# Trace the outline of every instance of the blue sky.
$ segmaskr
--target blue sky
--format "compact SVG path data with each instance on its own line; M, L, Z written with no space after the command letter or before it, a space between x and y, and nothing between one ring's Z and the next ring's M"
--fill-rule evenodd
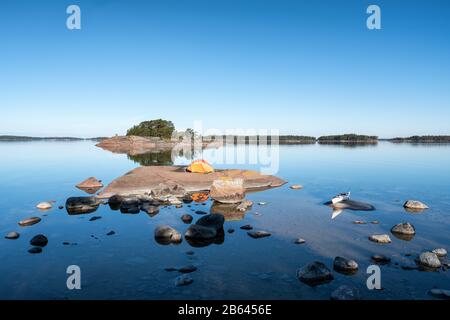
M194 120L201 120L205 128L227 129L232 128L278 129L285 134L319 135L354 132L385 137L419 134L450 134L450 2L445 0L411 1L374 1L200 0L117 1L99 0L72 1L60 0L2 0L0 4L0 134L95 136L122 134L132 125L148 119L161 118L172 120L179 129L193 126ZM382 12L382 30L371 31L366 28L366 7L371 4L380 5ZM79 5L82 12L82 30L69 31L66 27L66 7L71 4Z

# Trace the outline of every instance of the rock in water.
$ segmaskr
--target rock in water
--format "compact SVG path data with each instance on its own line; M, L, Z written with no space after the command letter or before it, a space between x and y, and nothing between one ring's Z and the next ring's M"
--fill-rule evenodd
M371 257L373 261L379 264L386 264L390 262L391 260L390 258L383 255L374 255Z
M291 185L290 188L294 190L298 190L303 189L303 186L298 184L293 184L295 185Z
M430 268L439 268L441 267L441 263L438 257L435 253L429 252L424 252L420 254L419 258L419 262L422 266Z
M421 211L429 208L427 205L419 201L415 200L409 200L404 203L404 208L411 211Z
M181 235L178 231L171 227L167 225L162 225L164 226L158 226L155 230L155 240L160 244L166 245L172 243L176 244L181 243L182 240Z
M101 219L101 216L95 216L93 217L92 217L88 220L91 221L95 221Z
M41 218L37 217L32 217L25 219L18 222L19 225L22 226L30 226L39 223L41 220Z
M322 263L317 261L309 264L301 269L297 270L297 276L300 281L310 286L316 286L322 284L327 283L333 280L334 278L330 270Z
M189 224L193 221L193 219L192 215L188 214L183 214L185 215L182 215L181 219L184 223Z
M44 247L48 244L48 240L47 237L41 234L39 234L35 236L30 240L30 244L33 246L40 247Z
M297 244L303 244L307 241L303 240L305 239L299 238L295 240L294 243Z
M158 214L159 212L159 207L154 205L147 202L143 203L142 202L140 209L145 212L151 217L152 217Z
M216 230L217 231L221 229L223 229L224 221L224 216L220 214L209 214L211 215L206 215L199 219L196 223L196 225L212 228Z
M42 252L42 248L40 247L33 247L29 249L28 252L32 254L40 253Z
M414 235L416 232L414 226L408 222L404 222L406 223L400 223L392 227L391 232L394 233L406 235Z
M438 298L450 300L450 290L438 289L433 289L429 291L429 294L433 296Z
M189 275L185 274L176 278L174 282L177 287L189 285L189 284L193 283L193 280Z
M347 274L351 274L356 273L358 269L358 265L356 261L347 259L339 256L334 259L333 266L334 270L335 270L341 273Z
M447 256L447 250L443 248L437 248L433 250L432 249L432 253L434 253L439 257L443 257Z
M346 286L348 285L343 285L339 287L331 294L331 299L334 300L360 300L360 296L359 291L357 288Z
M255 231L253 232L247 232L248 235L253 238L257 239L265 237L268 237L272 235L268 232L264 231Z
M329 206L335 209L345 209L355 211L373 211L376 209L373 205L366 203L358 201L352 200L346 200L333 204L332 205L331 201L325 203L325 205Z
M210 191L211 198L219 202L224 203L238 203L243 201L245 197L245 189L243 185L243 179L219 179L213 181Z
M248 209L253 206L253 202L249 200L245 200L241 202L236 208L236 210L241 211L239 212L244 212Z
M241 226L240 229L245 230L251 230L254 228L250 225L243 225L245 226Z
M99 202L96 197L71 197L66 200L66 204L65 206L67 211L69 215L84 214L95 212L98 208L100 203Z
M211 240L215 238L217 234L217 233L216 229L195 224L190 226L189 227L185 233L185 237L194 240Z
M124 198L120 205L120 209L121 213L127 214L136 214L140 212L141 206L141 201L136 197L126 197L128 198Z
M99 189L103 187L103 184L98 180L94 177L90 177L85 180L84 181L77 184L76 187L82 189Z
M5 240L6 239L14 240L19 238L20 236L20 234L16 232L10 232L5 236Z
M390 239L389 235L385 234L380 234L382 235L373 235L369 237L369 240L375 242L385 244L387 243L391 243L391 239Z
M36 206L36 207L41 210L47 210L51 208L52 208L52 204L49 202L42 202L40 203Z
M235 232L236 231L232 228L230 228L226 231L230 234L231 234Z
M111 231L109 232L105 235L110 236L115 234L115 231Z
M197 267L196 267L192 265L187 265L189 266L185 266L178 269L178 272L183 273L191 273L197 270Z

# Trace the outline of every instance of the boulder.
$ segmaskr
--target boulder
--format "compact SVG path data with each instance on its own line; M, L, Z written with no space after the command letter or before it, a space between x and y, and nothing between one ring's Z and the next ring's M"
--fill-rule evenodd
M415 212L416 211L422 211L430 208L425 204L419 201L415 200L407 200L404 204L404 208L408 210L409 211Z
M391 239L390 239L389 235L385 234L379 234L375 235L371 235L369 238L369 240L375 242L384 244L389 243L391 243Z
M196 223L196 225L215 229L217 231L223 229L224 222L224 218L223 215L219 214L211 214L201 217Z
M332 292L331 297L332 300L360 300L360 294L358 289L353 287L350 287L346 285L342 285Z
M450 300L450 290L440 289L434 288L436 289L431 289L429 292L429 294L437 298L443 299Z
M246 233L253 238L257 239L265 237L268 237L272 235L268 232L264 231L251 231Z
M41 218L37 217L31 217L26 219L25 219L18 222L19 226L30 226L39 223L41 220Z
M171 227L167 225L162 225L164 226L159 226L155 229L154 236L156 241L160 244L166 245L171 244L178 244L182 242L181 234L178 231Z
M447 256L447 250L443 248L437 248L433 250L432 249L432 253L436 254L439 257L443 257Z
M188 214L185 214L181 216L181 219L184 223L189 224L193 221L193 219L192 215Z
M38 204L37 203L36 207L41 210L47 210L52 208L52 204L49 202L42 202Z
M430 268L439 268L441 267L441 263L438 257L435 253L429 252L425 252L421 253L418 259L418 261L422 266Z
M333 265L333 269L338 272L345 274L351 274L356 273L358 269L358 265L356 261L340 257L339 256L334 259Z
M119 210L121 204L123 200L124 202L125 197L120 195L112 195L108 200L108 205L110 206L111 210Z
M322 263L317 261L309 264L301 269L297 270L297 276L300 281L310 286L316 286L322 284L328 283L334 279L333 275L329 269Z
M245 196L245 190L243 184L243 179L219 179L213 181L210 191L211 198L222 203L239 203L243 201Z
M20 236L20 234L16 232L9 232L9 233L5 235L5 239L14 240L19 238Z
M33 246L40 247L44 247L48 244L48 240L46 236L41 234L39 234L35 236L30 240L30 244Z
M120 205L120 209L121 213L128 214L136 214L140 212L141 206L141 201L136 197L127 197L125 198L124 198Z
M414 226L408 222L404 222L406 223L400 223L396 225L391 228L391 233L397 238L403 240L408 241L412 240L416 232Z
M71 197L66 200L66 202L65 206L69 215L85 214L95 212L98 208L100 203L99 202L97 198L93 197Z
M217 236L217 232L215 228L212 228L203 226L196 224L189 226L185 234L186 239L199 240L212 240Z
M86 192L90 194L94 194L95 193L103 187L103 184L98 180L94 177L90 177L85 180L81 182L76 185L77 188Z

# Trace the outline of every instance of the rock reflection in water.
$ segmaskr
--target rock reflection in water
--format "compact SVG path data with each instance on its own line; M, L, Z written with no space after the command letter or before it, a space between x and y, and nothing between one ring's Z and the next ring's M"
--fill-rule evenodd
M238 209L239 204L226 204L215 201L214 201L210 209L211 214L221 214L225 217L225 221L238 221L244 219L245 215L246 212Z

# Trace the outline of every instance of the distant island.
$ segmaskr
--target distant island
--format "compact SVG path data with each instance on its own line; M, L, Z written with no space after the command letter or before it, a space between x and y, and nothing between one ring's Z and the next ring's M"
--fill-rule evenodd
M323 144L377 144L378 142L378 137L376 136L372 136L352 134L345 134L341 135L336 135L322 136L317 139L318 143Z
M0 135L0 141L7 141L11 142L16 141L20 142L21 141L82 141L86 140L95 141L100 141L108 138L104 137L85 138L71 137L36 137L26 136L4 135Z
M386 139L389 141L395 143L450 143L450 136L413 136L409 137L405 137L405 138L398 137L391 139Z

